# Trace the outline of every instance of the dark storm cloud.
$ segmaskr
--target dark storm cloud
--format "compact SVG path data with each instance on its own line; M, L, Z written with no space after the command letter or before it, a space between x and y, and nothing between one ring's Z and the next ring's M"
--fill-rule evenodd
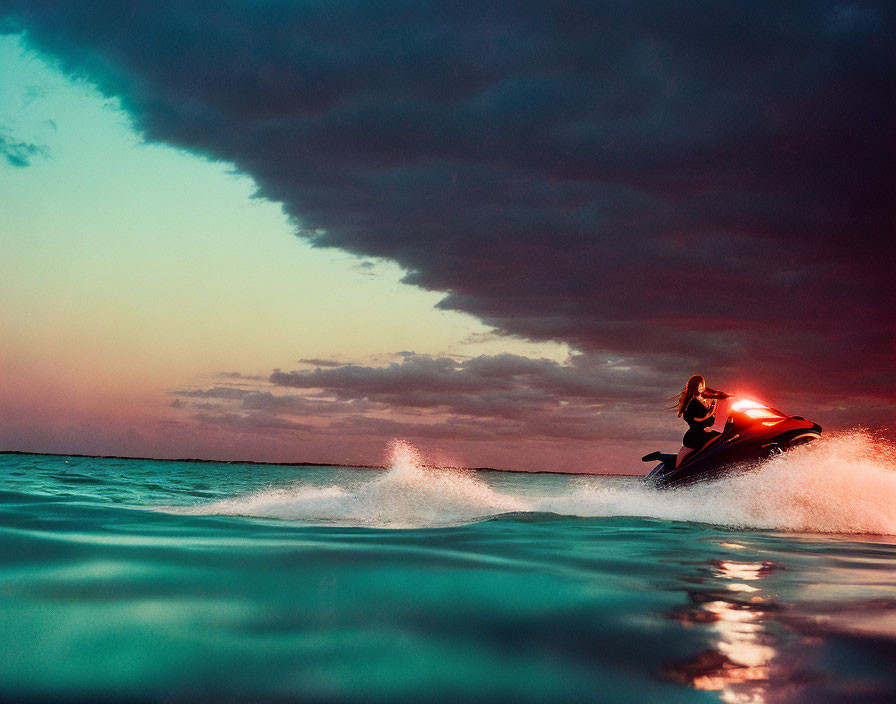
M502 331L531 338L565 340L581 350L641 358L657 352L682 359L681 365L786 388L894 399L894 180L894 9L890 2L473 3L423 2L348 3L238 2L0 2L11 18L6 24L73 74L86 75L107 93L118 95L147 137L232 162L255 178L262 195L281 202L314 244L396 261L408 270L407 282L447 294L439 306L471 312ZM370 373L357 368L320 369L317 382L348 376L375 396L418 369ZM463 392L472 367L459 374L426 369L432 388L411 384L415 394ZM312 379L299 373L275 378L300 384ZM680 383L678 368L664 378L667 389ZM593 392L615 393L598 383Z

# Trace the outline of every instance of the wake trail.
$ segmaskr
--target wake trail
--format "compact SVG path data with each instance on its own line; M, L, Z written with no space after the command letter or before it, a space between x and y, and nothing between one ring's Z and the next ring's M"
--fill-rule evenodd
M296 520L319 524L366 526L384 528L414 528L465 525L508 513L549 513L586 518L627 516L704 523L730 527L828 533L858 533L896 535L896 452L892 446L876 441L862 431L826 437L768 460L752 469L720 480L662 492L648 487L634 478L625 486L598 476L583 477L559 495L524 496L498 492L472 472L426 467L418 451L406 442L394 441L389 470L356 487L300 485L273 489L197 506L164 508L168 511L198 515L230 515Z
M207 505L180 509L179 513L250 516L344 525L360 525L385 528L411 528L458 525L470 523L502 513L531 510L528 503L521 498L498 493L471 472L427 467L418 451L405 441L393 441L389 470L361 486L350 489L335 485L328 487L294 487L268 490Z
M586 487L569 496L547 499L540 504L540 509L576 516L634 516L705 523L734 527L830 533L896 534L896 459L893 447L874 440L861 431L827 437L764 461L751 471L738 473L714 482L706 482L677 489L658 491L642 485L630 488Z

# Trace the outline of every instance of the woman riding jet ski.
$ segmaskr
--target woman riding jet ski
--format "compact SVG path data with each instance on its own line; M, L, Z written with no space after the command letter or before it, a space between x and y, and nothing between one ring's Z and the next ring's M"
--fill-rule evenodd
M731 403L730 412L722 432L710 430L714 422L716 399L729 398L728 394L707 387L702 376L694 375L678 398L678 414L688 422L689 428L683 440L684 446L678 454L655 452L645 456L641 460L661 462L644 479L649 484L658 488L681 486L699 481L717 479L739 464L751 464L799 444L818 439L822 430L820 426L800 416L790 416L756 402L743 399Z

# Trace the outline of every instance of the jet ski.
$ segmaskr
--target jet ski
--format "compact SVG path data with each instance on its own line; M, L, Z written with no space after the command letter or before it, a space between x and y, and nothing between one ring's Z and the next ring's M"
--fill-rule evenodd
M822 431L821 426L800 416L789 416L775 409L752 400L742 399L733 402L721 434L713 436L704 446L691 452L676 466L677 454L654 452L642 457L645 462L659 461L658 465L645 477L645 483L656 488L671 488L721 478L739 466L744 469L748 469L757 462L801 444L818 440Z

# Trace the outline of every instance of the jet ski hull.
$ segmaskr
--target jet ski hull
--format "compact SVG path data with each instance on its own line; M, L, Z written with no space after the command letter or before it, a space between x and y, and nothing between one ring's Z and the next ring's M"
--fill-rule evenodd
M755 408L762 408L765 414L752 417L742 412L732 411L721 435L717 436L703 447L686 456L680 464L676 467L676 455L656 452L644 457L644 461L660 460L658 465L644 478L649 486L662 489L689 485L697 482L717 480L735 471L747 471L763 460L793 447L819 438L822 431L821 426L798 416L787 416L775 410L757 404Z

